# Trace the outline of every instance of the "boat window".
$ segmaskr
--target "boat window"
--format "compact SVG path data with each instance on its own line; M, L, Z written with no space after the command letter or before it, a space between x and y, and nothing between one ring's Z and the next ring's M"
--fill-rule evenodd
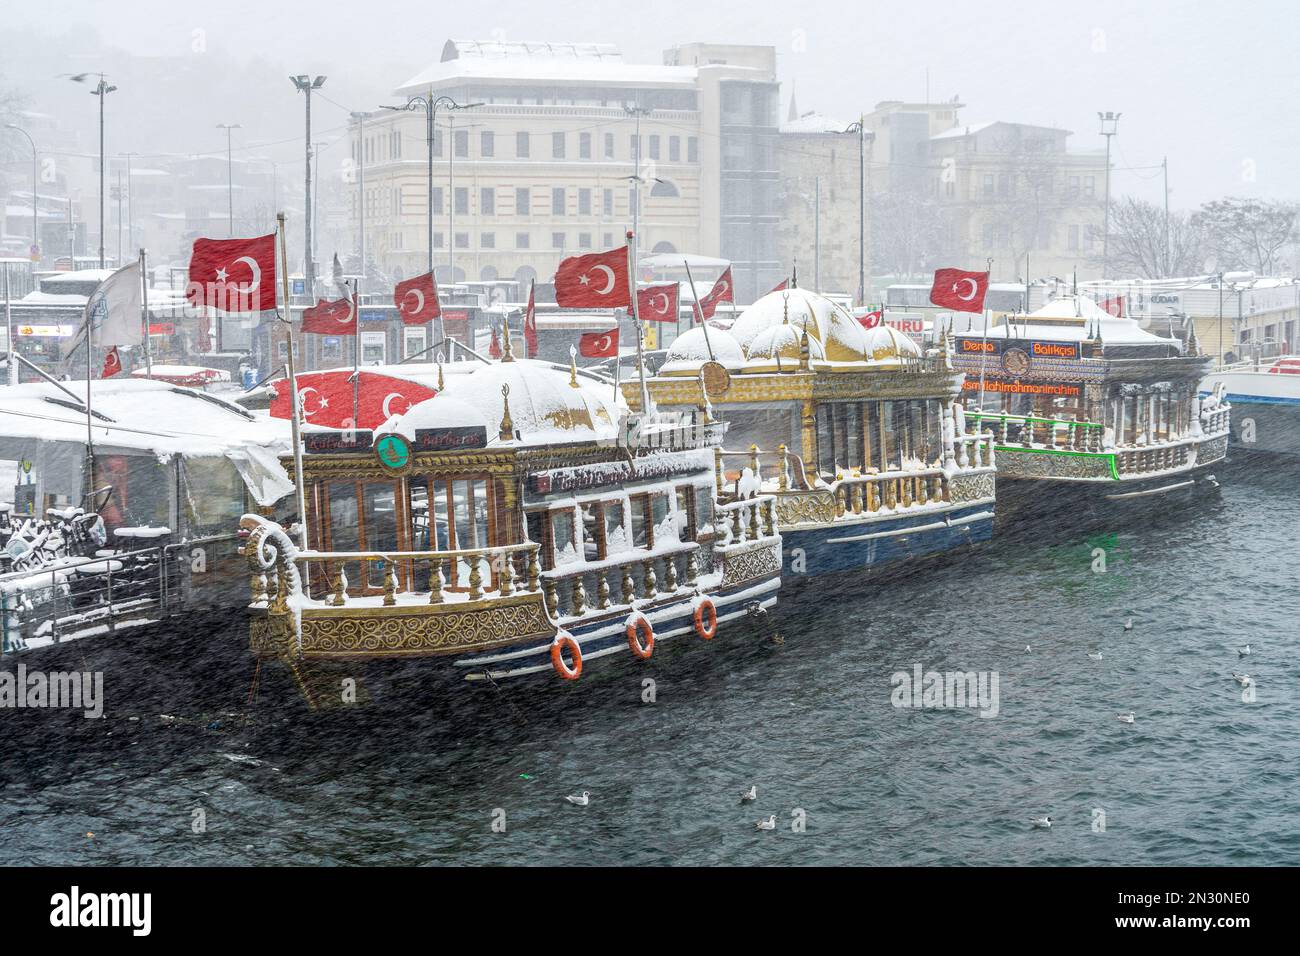
M670 510L668 494L664 493L655 493L650 496L652 527L652 535L651 547L672 540L678 539L678 532L674 518Z
M713 531L714 513L713 485L707 485L694 488L694 498L697 510L694 535L707 534Z
M187 510L187 532L191 534L213 534L223 532L236 525L245 510L245 485L238 471L230 461L223 457L202 458L194 457L182 459L182 472Z
M421 482L416 481L411 483L409 491L409 510L411 522L411 536L412 550L434 550L431 546L428 487Z
M645 548L649 546L647 513L648 501L645 495L634 497L631 501L631 519L632 543L634 548Z
M584 559L588 561L592 561L601 559L602 543L602 527L599 518L599 505L593 501L580 506L579 511L581 518L581 535Z
M861 454L861 441L862 427L860 406L854 402L842 406L846 439L845 448L845 456L846 464L860 468L864 465Z
M616 502L607 502L603 504L605 547L606 555L619 553L628 550L628 538L624 523L624 506L622 501Z
M693 540L696 534L697 521L695 516L694 501L695 493L693 488L689 486L679 486L676 490L676 498L678 522L678 537L682 540Z
M817 464L819 472L825 475L834 475L835 467L831 406L823 404L818 406L816 417L818 460Z
M396 488L393 482L370 482L363 485L363 528L365 540L364 550L375 552L402 549L397 536ZM384 587L384 574L388 573L387 562L367 562L367 586L374 588Z
M341 482L328 483L329 531L328 549L332 551L360 551L360 531L355 482ZM359 564L353 561L344 563L342 571L348 581L355 585L360 584Z
M897 403L885 401L880 403L881 455L881 464L882 470L896 467L899 457L899 450L895 408Z
M879 410L877 402L870 402L865 405L864 412L864 436L866 452L864 462L868 470L879 471L883 470L884 464L882 458L882 445L880 438Z
M576 562L578 558L575 541L574 511L570 508L561 508L551 512L551 519L555 562L556 566Z

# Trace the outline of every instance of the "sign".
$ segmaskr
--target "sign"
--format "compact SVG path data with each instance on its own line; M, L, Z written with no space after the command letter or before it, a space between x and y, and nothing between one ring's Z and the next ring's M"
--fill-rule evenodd
M303 438L306 452L310 454L349 453L363 452L371 449L373 441L373 433L369 430L358 430L352 431L342 430L323 432L305 432Z
M532 492L539 494L573 491L654 478L660 479L712 471L712 454L705 450L662 453L638 459L603 462L579 467L554 469L535 473L529 476Z
M32 262L39 262L41 257L40 245L32 244L29 248L29 256Z
M380 437L375 444L375 454L380 465L389 471L401 471L407 468L411 462L411 447L405 437L396 433L389 433Z
M1076 360L1081 357L1080 342L1061 342L1031 341L1029 349L1029 353L1032 358L1048 358Z
M449 451L487 447L487 434L485 426L455 426L435 429L416 429L413 448L417 451Z
M151 323L149 326L149 335L170 335L175 333L176 329L175 324L170 322L165 322L161 323Z
M703 364L701 368L701 376L706 396L711 399L720 397L726 393L731 383L730 374L722 364L715 361L711 361Z
M1078 398L1083 395L1083 385L1079 383L1023 381L993 376L986 376L983 384L984 392L994 394L1020 394L1033 396L1038 395ZM979 393L982 384L977 376L967 375L962 386L963 392Z
M959 337L956 341L956 355L977 356L981 355L998 356L1009 350L1020 350L1033 359L1053 359L1078 360L1081 356L1080 342L1068 342L995 338L985 339L977 337Z
M393 314L391 310L368 308L361 308L358 312L359 318L361 322L385 322Z
M305 279L299 278L291 279L291 293L295 295L305 295Z
M71 325L42 325L38 326L30 325L21 325L16 327L15 334L20 337L54 337L63 338L70 337L76 333L76 327Z

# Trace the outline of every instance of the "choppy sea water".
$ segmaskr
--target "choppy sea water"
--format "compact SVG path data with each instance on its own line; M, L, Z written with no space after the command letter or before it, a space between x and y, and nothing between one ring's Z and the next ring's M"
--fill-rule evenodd
M1181 508L1078 527L1065 507L1056 520L997 536L991 545L860 586L843 577L805 589L774 613L783 644L734 626L712 642L665 643L648 664L598 662L574 686L552 681L448 691L439 686L428 710L312 715L261 697L246 722L201 712L160 715L113 696L104 721L50 724L0 713L0 863L105 864L1249 864L1300 864L1300 708L1297 704L1300 603L1300 466L1261 460L1225 468L1221 492ZM998 715L985 720L972 709L910 709L893 706L891 674L922 670L997 672ZM249 672L212 675L242 699ZM1256 700L1245 703L1232 672L1254 676ZM244 641L242 621L205 640ZM592 803L579 809L562 798L586 790ZM775 814L776 830L757 833L754 820ZM753 783L759 800L741 806L738 795ZM646 677L655 680L655 702L644 702ZM1095 571L1098 547L1106 554L1106 572ZM1050 831L1029 826L1050 814Z

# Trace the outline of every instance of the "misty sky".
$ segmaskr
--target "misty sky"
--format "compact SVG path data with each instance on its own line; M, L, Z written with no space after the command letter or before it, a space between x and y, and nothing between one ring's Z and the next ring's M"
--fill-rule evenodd
M447 37L603 41L619 44L628 60L658 62L665 47L694 40L776 45L785 102L795 80L799 108L850 118L884 99L920 100L926 93L926 67L933 99L963 98L965 122L998 119L1060 125L1075 132L1072 148L1098 148L1096 110L1121 110L1113 190L1160 201L1160 174L1158 164L1168 154L1173 206L1180 209L1223 195L1300 198L1300 124L1295 113L1300 84L1295 5L1284 0L1191 3L1157 2L1028 3L882 2L748 0L742 5L657 0L645 3L504 0L493 4L376 0L353 4L234 0L209 4L182 0L77 1L7 4L0 46L0 74L28 92L33 110L71 101L58 72L96 69L96 52L103 44L144 57L200 57L197 63L259 62L270 78L301 72L329 74L326 92L337 106L321 122L341 125L345 107L370 108L392 100L391 89L437 57ZM225 144L211 124L232 119L245 123L252 146L271 129L289 136L301 116L301 103L286 80L277 79L258 102L195 103L202 114L173 145L177 152L209 151ZM114 128L115 149L133 149L130 129ZM13 63L15 30L22 39L21 76L4 63ZM209 58L191 51L196 29L202 31ZM148 91L123 89L122 110Z

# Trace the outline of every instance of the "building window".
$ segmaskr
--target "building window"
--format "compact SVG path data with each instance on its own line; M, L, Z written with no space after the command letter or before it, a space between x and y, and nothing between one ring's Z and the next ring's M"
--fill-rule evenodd
M551 238L552 244L552 248L558 250L563 250L565 246L565 234L562 232L553 232Z
M991 174L984 174L982 182L983 186L983 197L993 197L995 194L995 175Z
M444 209L443 204L443 189L440 187L434 187L433 192L433 207L434 213L439 215L443 213Z
M591 189L587 188L580 188L578 191L578 214L581 216L589 216L591 213Z
M492 187L482 187L480 191L480 209L479 211L481 215L495 215L495 189Z
M552 215L557 216L561 216L565 215L565 191L564 187L554 187L552 190Z
M554 132L552 135L552 157L555 159L561 159L565 158L565 134L562 132Z
M516 187L515 196L516 215L528 215L530 210L529 191L528 187Z
M440 158L443 154L443 134L441 130L435 129L433 141L433 155Z
M516 152L517 158L528 158L530 154L529 132L516 132Z
M670 136L668 143L668 157L670 162L679 162L681 157L680 140L680 136Z
M630 157L635 161L640 160L640 154L638 138L634 133L629 138L629 147Z
M468 187L455 187L455 213L465 215L469 214L469 200L468 195L469 191Z
M1095 195L1095 177L1089 176L1084 178L1084 195L1089 198L1093 198Z
M579 138L579 159L592 159L592 141L591 134L587 132L582 132Z
M433 232L433 246L436 248L442 248L444 244L444 234L440 232Z
M592 234L588 232L580 232L578 238L578 246L582 249L590 249L592 246Z
M482 131L480 137L480 153L482 158L493 158L495 149L494 134L492 131Z
M480 234L480 247L483 249L495 249L495 233L491 232L484 232Z
M422 326L403 326L403 349L404 357L409 358L419 354L425 349L426 335L426 328Z
M661 198L678 198L680 195L678 188L671 182L664 179L653 184L650 191L651 197Z
M466 130L459 130L454 132L454 136L455 158L468 158L469 152L469 132Z
M608 160L615 158L614 134L610 133L604 133L604 158Z
M1068 237L1067 246L1070 251L1079 250L1079 225L1070 225L1068 228Z
M613 232L605 232L602 237L603 245L607 249L613 247Z
M401 135L399 131L394 131L392 134L392 149L393 157L399 159L401 158Z
M982 246L985 251L989 251L994 248L995 236L995 229L993 225L985 223L982 228Z
M613 190L606 187L603 191L602 205L603 215L606 217L613 217Z
M1080 177L1076 175L1069 177L1068 181L1069 185L1069 198L1076 198L1080 193Z
M649 158L657 161L660 157L660 139L659 135L649 135Z
M520 232L516 234L515 245L517 249L530 249L530 234L526 232Z
M469 234L461 232L455 234L455 245L457 249L465 249L469 248Z
M698 163L698 138L693 136L687 138L687 161L691 163Z

